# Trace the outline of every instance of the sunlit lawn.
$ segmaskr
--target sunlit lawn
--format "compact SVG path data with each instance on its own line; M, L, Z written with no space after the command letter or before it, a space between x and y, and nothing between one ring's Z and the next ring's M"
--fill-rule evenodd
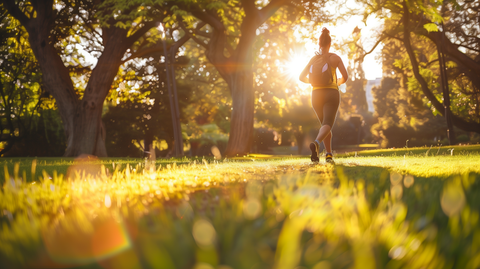
M427 149L419 152L385 154L394 151L385 151L382 158L359 153L336 159L336 165L313 164L306 158L262 158L255 156L231 160L173 159L154 162L136 159L104 159L90 163L74 163L72 159L35 159L25 159L2 159L6 169L0 200L1 217L0 244L1 268L33 267L38 268L194 268L198 269L219 268L286 268L480 268L480 156L476 150L454 150L454 154ZM71 178L66 180L65 175L69 166L87 169L87 173L70 171ZM98 173L97 177L89 175L88 171Z

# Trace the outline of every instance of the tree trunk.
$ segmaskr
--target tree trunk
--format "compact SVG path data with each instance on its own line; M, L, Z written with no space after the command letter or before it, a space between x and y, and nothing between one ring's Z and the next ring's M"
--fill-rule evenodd
M69 121L73 123L73 131L68 138L67 148L64 156L77 156L84 154L94 155L100 157L107 157L107 154L105 144L105 131L103 123L101 119L103 107L103 100L92 101L82 100L76 110L75 116Z
M229 140L225 152L225 156L242 156L249 153L253 140L254 106L253 75L252 67L253 63L252 47L255 35L244 28L253 27L253 24L245 23L242 26L242 33L247 33L242 35L234 54L229 58L224 57L224 45L226 41L226 36L224 31L215 29L212 34L210 45L207 51L207 57L211 63L213 63L220 74L229 86L232 99L232 105L231 124Z
M230 135L225 154L227 156L242 156L246 154L250 151L253 140L254 106L253 75L252 64L253 66L253 55L252 49L256 35L256 30L280 8L289 3L286 1L272 1L262 8L257 7L254 0L241 0L241 5L245 13L241 26L241 34L235 49L229 45L227 37L227 32L221 19L214 13L208 12L201 8L193 6L189 7L180 5L184 8L190 11L195 16L204 22L210 24L213 29L208 45L193 36L191 37L199 44L206 48L207 59L214 65L219 73L229 86L232 98L232 109ZM223 52L229 51L230 57L226 57Z
M448 82L447 72L446 71L445 56L443 52L443 47L441 43L437 45L437 51L439 62L440 67L440 71L441 85L443 93L443 98L444 98L443 102L445 110L444 114L446 119L447 127L447 135L450 145L454 145L456 140L455 138L455 134L451 117L452 113L450 107L450 92Z
M296 140L297 144L297 151L300 156L302 153L303 148L303 144L305 140L305 133L299 129L294 131L294 136Z
M120 34L112 31L115 35L109 35L110 37L105 43L104 50L90 76L83 98L75 108L75 115L68 121L73 122L73 132L68 134L68 139L67 148L64 156L78 156L81 154L88 154L100 157L107 157L105 142L105 129L102 120L103 103L110 89L119 67L121 63L121 59L126 49L125 40L119 39Z
M232 107L230 135L226 150L225 155L230 156L242 156L250 151L253 140L254 106L253 78L253 74L250 67L250 70L244 70L238 71L232 75L233 80L231 84L232 100Z
M29 43L42 71L42 75L43 83L47 92L51 94L55 99L63 125L66 138L67 145L72 143L72 135L74 132L74 124L73 120L78 102L78 97L76 93L68 71L63 62L48 38L48 27L43 28L44 24L31 23L26 27L29 34Z

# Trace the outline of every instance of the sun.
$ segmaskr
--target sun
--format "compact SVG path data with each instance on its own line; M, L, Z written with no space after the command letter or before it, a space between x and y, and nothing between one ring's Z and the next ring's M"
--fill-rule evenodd
M302 71L308 63L308 59L305 59L305 57L301 57L304 55L294 55L286 64L287 71L289 75L293 78L298 79Z
M284 62L283 71L284 69L285 74L284 74L287 81L293 81L298 90L300 94L305 94L309 93L308 89L310 88L310 84L304 83L299 80L299 76L308 63L310 58L304 50L300 51L300 50L290 54L287 61Z

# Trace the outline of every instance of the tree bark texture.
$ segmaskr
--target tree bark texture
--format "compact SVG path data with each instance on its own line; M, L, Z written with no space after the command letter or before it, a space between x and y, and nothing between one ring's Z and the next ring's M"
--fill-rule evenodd
M233 67L231 67L232 72L228 78L232 97L232 108L230 132L229 139L225 153L226 156L241 156L249 152L251 148L253 140L254 112L254 100L255 102L253 79L253 53L252 48L255 38L255 33L257 26L254 21L243 20L242 29L242 36L236 49L236 53L233 57Z
M225 155L230 156L242 156L250 151L252 145L253 139L254 109L253 75L251 71L240 71L233 74L232 85L231 89L232 95L232 106L230 134Z

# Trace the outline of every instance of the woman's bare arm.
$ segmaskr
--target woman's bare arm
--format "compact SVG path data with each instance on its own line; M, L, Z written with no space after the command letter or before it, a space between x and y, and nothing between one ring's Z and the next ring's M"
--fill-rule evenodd
M299 77L299 80L305 83L309 83L309 78L307 76L309 72L309 69L310 65L307 65L301 73Z
M306 76L309 74L309 70L311 65L316 58L315 55L309 62L306 66L301 73L299 77L299 80L305 83L310 83L309 81L309 77Z
M346 69L343 63L343 62L339 56L337 56L338 58L338 64L337 66L342 76L341 78L337 80L337 85L340 85L345 83L348 79L348 74Z

